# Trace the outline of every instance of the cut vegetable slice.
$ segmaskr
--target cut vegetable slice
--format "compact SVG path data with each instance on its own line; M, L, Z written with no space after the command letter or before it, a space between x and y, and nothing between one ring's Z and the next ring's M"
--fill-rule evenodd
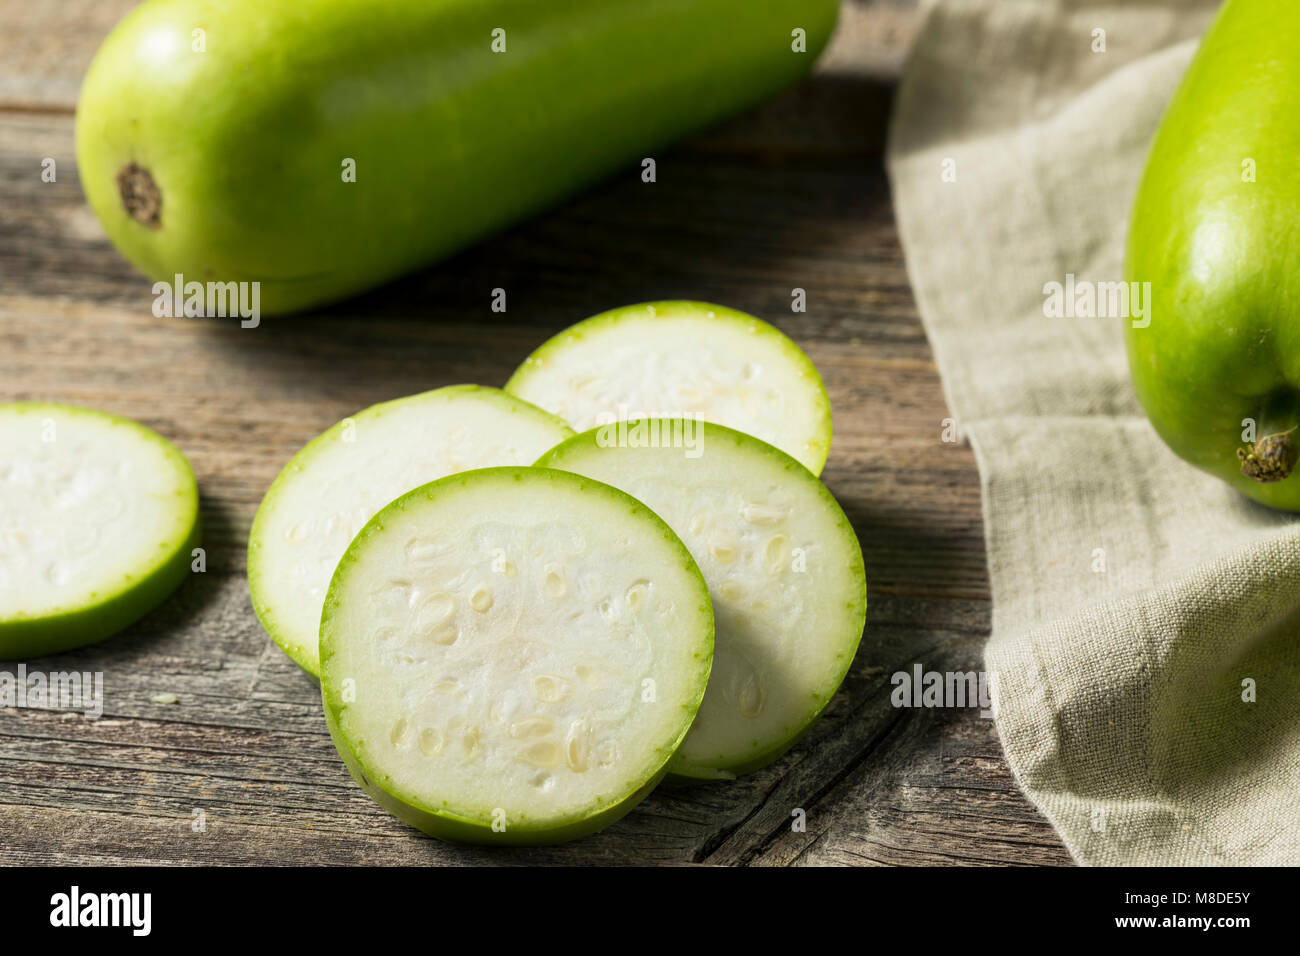
M336 564L355 535L379 509L407 491L448 474L494 465L526 465L573 431L555 417L497 389L460 384L373 406L340 422L307 444L283 469L262 501L249 537L248 576L253 607L269 635L296 662L314 676L319 674L318 635L322 603Z
M850 666L864 629L867 587L860 545L848 519L824 485L790 456L748 435L724 427L687 420L652 420L601 427L571 438L540 458L537 465L573 471L620 488L647 504L679 534L696 559L709 585L718 626L713 676L698 718L671 768L681 776L712 778L747 773L777 758L805 732L829 702Z
M684 545L650 509L619 491L578 475L538 468L490 468L445 478L410 492L383 509L351 543L331 583L321 621L322 687L326 716L337 748L358 783L391 813L432 835L459 842L556 843L594 831L625 814L661 776L696 714L707 682L712 654L713 618L706 585Z
M755 436L789 453L817 475L825 464L831 440L831 410L822 380L808 357L781 331L745 313L706 303L673 301L636 305L610 311L585 320L547 341L522 364L506 385L506 390L558 415L580 432L618 419L692 417L725 425Z
M58 404L26 402L0 405L0 660L18 660L97 642L121 630L161 603L187 576L198 537L198 495L193 472L181 452L160 435L135 422L87 408Z

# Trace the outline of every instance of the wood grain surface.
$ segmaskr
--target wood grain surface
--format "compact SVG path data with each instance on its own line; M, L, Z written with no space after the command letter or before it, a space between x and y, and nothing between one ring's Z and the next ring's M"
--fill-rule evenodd
M969 448L940 440L947 407L907 280L881 157L893 88L918 22L913 0L848 2L833 46L813 76L769 105L659 156L658 183L644 184L632 168L584 196L448 261L339 306L245 330L224 319L155 319L150 285L112 249L82 197L72 149L77 84L95 48L130 0L0 0L0 400L43 399L85 404L138 419L172 439L192 461L200 484L208 566L161 608L110 642L28 665L32 668L104 672L104 716L34 709L0 709L0 863L340 864L345 863L1065 864L1070 858L1048 824L1021 796L1003 760L993 724L973 710L894 709L889 675L919 662L929 669L978 669L990 619L977 471ZM870 592L867 631L847 682L810 736L774 766L721 786L663 786L633 813L601 834L564 846L529 851L454 847L425 837L382 812L353 783L329 743L316 686L267 639L250 608L244 572L245 539L261 495L293 452L332 422L375 402L460 381L499 385L529 351L563 326L612 306L677 296L715 301L760 315L790 333L822 370L834 407L835 438L824 478L854 523L864 548ZM808 312L791 313L791 289L807 289ZM509 293L507 314L489 311L492 289ZM57 161L57 182L41 182L42 159ZM805 810L806 832L791 829L793 810Z

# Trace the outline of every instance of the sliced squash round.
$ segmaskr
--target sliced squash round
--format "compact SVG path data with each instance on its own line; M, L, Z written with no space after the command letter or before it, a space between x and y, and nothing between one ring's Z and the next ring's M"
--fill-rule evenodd
M321 679L325 713L336 747L358 783L390 813L436 837L463 842L546 843L572 839L608 825L632 808L663 775L696 715L708 679L713 647L713 616L706 585L683 543L653 512L621 491L568 472L536 468L489 468L443 478L402 496L375 515L346 550L330 585L321 621Z

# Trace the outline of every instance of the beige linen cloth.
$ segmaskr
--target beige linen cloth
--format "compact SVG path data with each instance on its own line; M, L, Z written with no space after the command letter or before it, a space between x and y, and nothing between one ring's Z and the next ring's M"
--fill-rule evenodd
M1087 2L1076 0L955 0L931 6L899 92L888 158L898 221L915 293L958 425L975 448L981 475L994 619L984 664L994 680L997 727L1010 766L1027 795L1056 827L1077 862L1091 864L1300 864L1300 522L1258 506L1177 459L1152 432L1130 387L1119 319L1046 318L1043 286L1050 281L1120 281L1127 214L1154 129L1217 5L1199 0ZM1093 50L1103 29L1105 51Z

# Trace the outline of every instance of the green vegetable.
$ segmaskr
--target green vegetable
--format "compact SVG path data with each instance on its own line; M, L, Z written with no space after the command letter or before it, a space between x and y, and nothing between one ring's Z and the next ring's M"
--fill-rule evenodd
M1293 474L1300 442L1300 264L1293 240L1300 214L1300 5L1248 0L1228 0L1202 44L1158 131L1133 211L1126 274L1131 282L1151 282L1150 323L1126 322L1129 361L1135 389L1155 429L1178 455L1269 507L1300 511L1300 479Z
M198 496L194 476L186 459L170 442L138 423L87 408L47 403L0 404L0 661L34 657L101 641L129 625L162 602L189 574L198 537Z
M614 420L657 417L693 417L742 430L784 450L818 475L826 462L832 428L830 403L818 371L796 344L775 328L747 314L705 302L671 301L634 305L605 312L577 324L551 338L526 359L506 385L506 390L558 415L580 432Z
M370 407L338 423L307 444L286 465L265 496L251 529L248 557L248 579L253 606L270 636L292 659L311 674L319 675L318 638L322 603L336 565L354 536L379 509L409 490L449 474L494 465L525 465L573 432L559 419L499 390L470 385L447 387Z
M539 466L569 470L612 485L643 501L677 531L702 570L713 602L717 630L713 672L700 714L670 768L677 775L701 778L728 777L752 771L778 758L808 729L832 698L851 664L864 629L866 586L861 549L849 521L824 485L795 459L751 436L717 425L662 418L596 428L567 440L540 458Z
M679 538L645 506L611 487L569 473L537 468L489 468L443 478L406 494L380 511L352 542L333 576L321 621L321 681L326 716L336 747L358 783L390 813L436 837L467 842L546 843L576 838L607 825L626 813L661 778L696 714L708 679L713 649L713 617L704 580Z
M132 263L155 280L259 281L262 312L292 311L354 293L464 247L620 169L641 176L641 161L672 140L718 121L786 86L809 68L834 28L838 0L264 0L150 0L131 13L106 40L84 80L77 122L79 172L86 194L111 239Z

